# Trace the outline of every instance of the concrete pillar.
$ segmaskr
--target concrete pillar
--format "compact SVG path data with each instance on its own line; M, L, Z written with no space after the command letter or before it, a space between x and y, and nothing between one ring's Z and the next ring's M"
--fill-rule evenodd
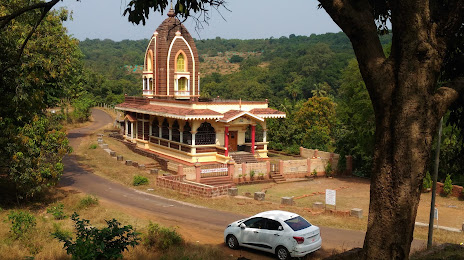
M279 160L279 172L280 174L284 174L284 164L283 160Z
M198 182L199 183L201 179L201 167L200 163L195 163L194 167L195 165L196 178L196 182Z
M183 165L179 164L178 166L177 173L178 171L178 175L183 175L184 173L183 169Z
M313 157L316 158L318 157L318 149L316 149L315 148Z
M304 148L300 146L299 148L299 152L300 156L302 156Z
M271 171L270 161L266 161L266 174L269 175Z
M254 199L259 201L263 201L265 198L265 193L263 192L255 192L254 195Z
M127 137L128 133L128 120L125 120L125 133L124 133Z
M321 202L314 202L313 204L313 208L317 209L321 209L324 208L324 204Z
M130 138L133 139L134 139L134 122L131 122L131 134Z
M235 170L235 163L230 161L227 163L228 171L228 177L231 179L233 179L234 174Z
M362 218L363 216L363 210L359 208L353 208L352 210L351 208L350 215L351 216L353 216L358 218Z
M284 205L293 205L294 201L293 203L293 197L282 197L281 200L281 204Z
M238 189L236 188L229 188L228 191L228 195L231 196L237 196L238 194Z
M192 144L190 145L195 146L195 141L196 131L191 131L192 139ZM196 149L194 146L191 151L192 154L196 154Z
M247 164L246 163L242 163L242 175L245 176L246 176L247 172Z

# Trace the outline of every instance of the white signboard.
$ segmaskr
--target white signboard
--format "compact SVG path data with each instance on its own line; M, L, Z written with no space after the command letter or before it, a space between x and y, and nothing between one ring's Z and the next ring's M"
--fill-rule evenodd
M213 168L209 169L201 169L201 171L199 172L203 173L207 173L222 172L227 172L228 169L226 168Z
M438 220L438 208L435 208L434 213L434 219Z
M336 204L336 190L334 190L326 189L326 205L331 205L335 206Z

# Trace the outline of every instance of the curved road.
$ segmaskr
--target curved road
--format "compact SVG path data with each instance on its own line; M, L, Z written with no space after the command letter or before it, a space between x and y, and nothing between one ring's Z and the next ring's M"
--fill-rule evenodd
M64 162L65 166L63 175L60 182L60 186L79 190L85 193L95 195L102 199L119 206L125 211L129 210L133 213L138 210L140 215L149 214L170 221L181 227L183 225L190 229L192 234L197 235L197 232L204 237L217 244L222 242L222 233L227 224L248 216L206 208L142 192L122 185L96 175L87 171L78 164L76 155L69 155L64 158ZM326 256L334 249L342 249L346 250L355 247L362 247L364 236L364 232L338 229L326 227L321 227L321 232L323 239L323 249L311 255L309 258L318 258ZM69 131L68 136L71 146L77 147L81 137L88 135L109 124L112 124L113 120L108 114L98 109L92 109L92 115L95 121L90 126L74 129ZM253 250L244 250L246 251L239 253L251 259L270 259L270 255L260 253ZM224 250L229 250L223 244ZM230 251L235 255L240 254Z

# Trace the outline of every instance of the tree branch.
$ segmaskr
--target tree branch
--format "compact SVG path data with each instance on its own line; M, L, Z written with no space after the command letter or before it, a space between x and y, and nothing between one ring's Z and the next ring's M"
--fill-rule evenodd
M459 77L452 81L447 84L447 86L441 87L438 89L434 95L434 102L440 116L441 117L447 110L451 104L459 99L459 98L464 99L464 77Z
M375 23L375 19L372 8L367 0L319 0L321 5L331 17L334 21L343 31L347 35L351 42L356 55L363 78L370 92L378 98L385 94L385 90L380 88L386 84L379 84L383 82L375 82L382 79L391 72L390 63L386 63L386 59L377 31L377 27ZM381 77L377 76L384 75Z
M0 21L2 21L0 25L0 30L4 28L8 23L17 17L28 11L29 11L41 8L48 8L49 11L55 4L56 4L61 0L53 0L49 2L43 2L24 7L16 11L9 15L2 16L0 17Z

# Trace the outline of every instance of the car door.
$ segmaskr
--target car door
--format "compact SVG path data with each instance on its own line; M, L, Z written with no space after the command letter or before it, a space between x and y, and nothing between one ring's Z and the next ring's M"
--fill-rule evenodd
M281 223L275 220L267 219L265 219L265 229L260 230L259 235L259 241L262 245L262 246L265 250L270 252L274 252L276 247L279 243L283 236L284 230L283 232L283 227Z
M257 217L255 218L251 218L242 223L246 226L244 229L241 229L240 236L239 240L242 245L255 248L262 248L262 244L259 237L260 233L263 229L265 224L265 220L261 217Z

